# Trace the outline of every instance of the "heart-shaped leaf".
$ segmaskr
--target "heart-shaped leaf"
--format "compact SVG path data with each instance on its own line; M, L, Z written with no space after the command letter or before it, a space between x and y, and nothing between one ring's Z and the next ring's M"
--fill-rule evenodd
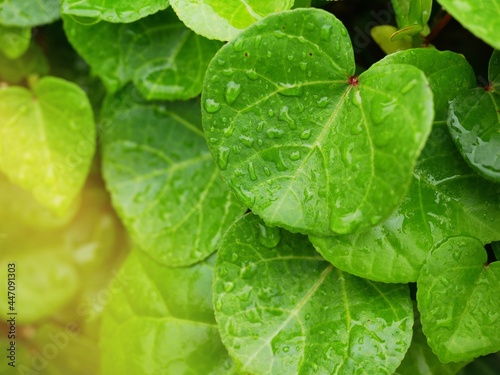
M0 24L6 26L27 27L31 27L50 23L59 18L59 9L60 5L58 0L29 1L19 0L2 0L0 7Z
M445 237L462 233L472 234L476 233L477 227L481 228L478 235L487 242L500 237L500 230L490 222L500 222L500 215L494 205L500 203L498 196L500 189L493 184L485 184L481 193L475 188L478 183L483 184L482 180L477 176L461 161L448 133L445 123L447 116L448 101L460 91L475 86L475 76L471 67L462 56L448 51L442 52L432 49L414 49L391 54L376 65L411 64L425 71L434 94L434 105L436 113L433 132L416 167L412 184L408 193L400 207L382 224L362 233L350 235L320 238L310 237L317 250L327 259L341 269L359 276L379 281L390 282L405 282L416 281L421 267L430 249ZM485 196L494 206L484 202ZM441 163L434 163L439 156ZM471 221L471 211L474 219Z
M83 186L88 173L95 149L95 130L92 109L84 91L74 84L58 78L44 77L34 85L33 92L21 87L11 87L0 89L0 169L8 176L11 181L32 192L38 201L61 216L69 209Z
M197 35L186 27L178 20L173 11L169 9L129 24L114 24L103 21L93 25L84 25L67 16L63 17L65 30L70 42L103 81L109 92L114 92L132 81L146 99L183 100L193 98L201 92L204 75L209 62L221 45L220 42L208 40Z
M500 350L500 337L497 333L500 329L500 302L498 298L500 291L500 262L486 263L487 255L482 242L472 237L457 236L446 239L430 253L422 269L417 285L417 294L418 308L421 314L422 327L430 346L443 363L463 361Z
M269 14L289 9L293 6L295 0L203 0L170 0L171 5L179 17L186 25L197 33L211 39L216 39L224 41L231 40L244 29L263 17Z
M193 374L225 375L234 374L233 365L220 339L219 333L214 319L211 298L211 283L215 256L189 268L169 268L158 264L138 251L133 251L122 267L112 288L113 292L112 298L105 311L101 333L102 361L102 375L132 374L188 375Z
M203 123L211 152L221 168L224 179L245 204L269 224L281 226L292 231L323 236L365 229L378 223L391 214L407 191L416 160L429 134L433 118L432 95L422 71L408 65L378 66L365 71L358 77L354 76L355 67L352 47L346 29L333 15L317 9L297 9L269 16L247 29L220 50L210 64L207 72L202 99L204 105Z
M61 11L63 14L81 17L95 18L109 22L118 23L127 23L132 22L167 8L169 5L169 0L128 0L124 1L106 0L62 0Z
M448 124L450 132L462 155L471 167L480 175L495 182L500 182L500 51L495 51L490 59L489 72L489 84L484 88L479 88L463 90L450 102L449 109Z
M267 227L256 215L248 214L238 221L226 232L217 259L214 282L214 301L216 318L221 332L221 337L236 365L239 373L250 374L341 374L352 375L362 368L365 373L392 374L403 358L411 340L413 317L411 302L407 285L392 285L375 283L352 276L336 269L317 254L305 236L290 233L278 228Z
M462 0L458 1L454 0L437 0L444 8L466 28L478 37L495 48L500 50L500 4L498 0Z
M231 223L246 211L221 180L217 167L210 156L201 127L201 116L198 101L177 102L167 106L134 102L130 95L133 90L125 90L106 100L102 116L104 120L103 171L108 188L111 192L114 204L131 235L139 246L157 261L170 266L181 266L195 263L207 257L217 249L219 239Z

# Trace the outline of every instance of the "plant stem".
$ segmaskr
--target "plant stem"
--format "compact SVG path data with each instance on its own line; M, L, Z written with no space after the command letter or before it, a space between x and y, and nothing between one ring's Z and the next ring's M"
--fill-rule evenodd
M452 18L452 16L447 12L445 12L445 14L441 19L434 27L430 33L426 36L423 42L423 46L428 46L439 34L442 30L449 22Z

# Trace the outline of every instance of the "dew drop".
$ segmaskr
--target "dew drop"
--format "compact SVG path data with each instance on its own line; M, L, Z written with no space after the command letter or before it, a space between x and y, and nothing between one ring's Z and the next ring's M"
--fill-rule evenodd
M264 224L258 223L259 234L258 239L261 245L267 248L275 248L279 243L281 239L281 229L278 227L269 227Z
M209 140L210 143L215 143L219 140L218 139L214 137L210 137Z
M279 94L290 97L291 96L301 96L303 93L303 87L301 83L294 84L282 83L280 81L280 91L278 91Z
M257 48L260 46L262 39L262 35L260 34L258 34L255 38L254 46Z
M226 61L224 60L219 58L218 60L217 58L217 63L221 66L225 65Z
M225 282L224 284L224 288L225 292L231 292L234 288L234 283L232 282Z
M290 347L289 346L285 346L284 348L283 346L283 352L288 353L290 351Z
M253 69L250 69L245 72L245 73L247 77L251 80L257 80L259 76L257 72Z
M270 176L271 174L271 172L269 168L265 166L263 167L264 173L267 175L265 176Z
M347 36L347 30L345 28L341 28L341 35L343 36Z
M267 51L267 56L269 59L272 55L272 52L271 51Z
M274 116L274 112L273 109L269 109L268 111L268 115L272 117Z
M305 25L305 29L309 31L310 31L314 30L315 26L314 23L310 22L307 22Z
M248 148L250 148L253 146L254 142L254 138L247 136L243 135L239 137L240 142L245 146Z
M205 102L205 107L206 111L210 113L214 113L218 112L221 108L220 103L219 103L212 99L206 99Z
M229 126L223 129L223 134L226 138L230 138L232 135L234 131L234 125L232 122Z
M320 38L325 41L329 41L331 36L332 26L331 24L325 24L321 27L320 34Z
M225 97L226 101L228 104L232 104L237 99L241 92L241 85L233 81L231 81L227 83L225 93Z
M294 59L294 56L292 55L288 55L287 58L290 62L291 61Z
M303 130L299 136L301 139L305 140L310 138L311 134L311 129L305 129L304 132Z
M239 52L243 51L245 42L245 39L242 37L239 38L233 41L233 47L234 51Z
M352 101L355 106L360 107L362 103L362 100L361 95L359 90L356 90L355 95L354 93L353 99Z
M321 108L325 108L327 106L328 102L328 97L323 97L317 101L318 106Z
M301 62L300 61L299 66L302 71L306 71L307 67L307 62Z
M350 129L352 135L357 135L361 133L363 129L362 123L361 121L356 123Z
M250 179L253 181L257 180L257 177L255 169L253 162L249 162L248 165L248 171Z
M229 156L231 149L227 147L221 147L219 150L217 161L219 166L222 170L225 170L227 167Z
M259 133L263 131L264 126L264 122L262 121L257 124L257 129L256 129Z
M301 155L299 151L294 151L289 154L289 158L293 161L299 160Z
M295 122L292 118L289 113L289 110L287 106L285 106L281 108L278 118L281 120L286 122L291 130L295 130L297 127Z
M284 132L280 129L273 127L266 131L266 135L271 139L277 139L281 138L284 134Z
M222 74L225 76L229 77L233 75L234 74L234 70L232 69L224 69L223 71L222 69Z
M280 30L275 30L273 33L273 34L277 39L281 39L287 35L282 31Z

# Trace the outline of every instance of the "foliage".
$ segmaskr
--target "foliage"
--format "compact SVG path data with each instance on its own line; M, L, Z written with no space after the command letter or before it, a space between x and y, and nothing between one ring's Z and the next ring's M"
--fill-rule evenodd
M2 360L0 374L254 374L446 374L493 373L500 363L500 318L498 258L500 254L500 56L499 1L392 0L389 10L386 2L282 0L143 0L139 1L53 0L31 4L21 0L5 0L0 8L0 280L7 280L8 264L16 263L16 300L0 298L0 344L9 349L7 311L18 311L15 368ZM451 16L472 32L487 58L465 57L438 39ZM476 76L475 71L488 72L488 77Z

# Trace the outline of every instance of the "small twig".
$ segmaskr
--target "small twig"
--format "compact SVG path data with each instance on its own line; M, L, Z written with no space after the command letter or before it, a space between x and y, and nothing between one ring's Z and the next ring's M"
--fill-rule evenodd
M442 30L449 22L452 18L452 16L447 12L445 12L445 14L432 30L425 38L423 42L423 46L428 46L439 34Z

